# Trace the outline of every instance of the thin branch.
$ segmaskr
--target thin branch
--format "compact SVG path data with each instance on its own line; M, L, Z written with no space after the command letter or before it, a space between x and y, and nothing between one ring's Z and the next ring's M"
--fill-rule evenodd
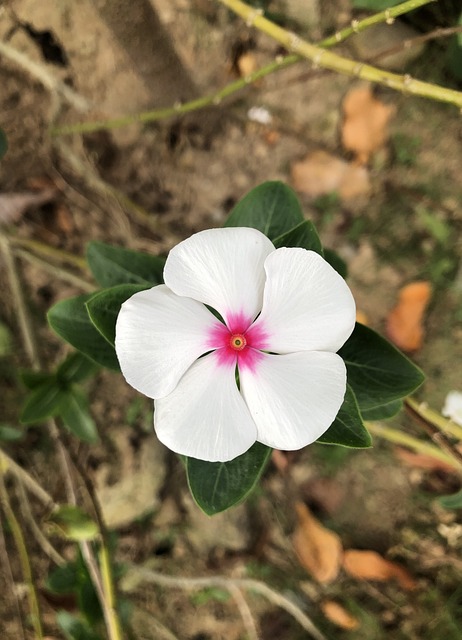
M247 25L254 27L278 42L291 52L311 61L315 67L322 67L336 72L387 86L403 93L410 94L452 104L462 108L462 92L414 79L409 75L400 75L349 59L309 43L298 36L273 23L261 15L261 11L255 9L238 0L217 0L222 4L230 9L243 18ZM427 3L423 1L416 0L415 7Z
M67 85L51 74L45 66L32 60L23 53L15 49L0 39L0 55L6 58L24 70L34 79L38 81L47 89L51 92L57 94L79 112L85 112L89 110L91 106L87 99L77 93Z
M21 609L17 592L15 588L15 583L10 561L9 558L4 534L2 520L0 511L0 556L2 560L1 565L10 584L10 588L6 591L11 597L16 614L16 619L20 637L24 640L26 640L26 635L23 623Z
M0 249L3 254L9 281L18 315L20 328L25 349L32 364L33 369L36 370L40 369L39 360L38 349L34 334L31 327L30 318L26 308L23 289L18 274L14 260L8 241L0 234Z
M273 604L285 610L316 640L326 640L325 636L321 633L307 615L296 605L282 594L260 581L252 579L235 579L222 576L217 576L194 578L168 576L146 568L131 565L130 569L138 577L145 581L154 583L167 588L175 588L185 590L198 590L206 588L220 588L229 591L230 586L243 590L254 592L264 597Z
M380 437L392 443L401 445L419 453L426 455L443 462L457 470L461 469L458 464L454 459L453 456L449 455L436 446L413 437L403 432L381 424L377 422L367 422L366 425L368 429L372 434Z
M59 566L64 565L66 561L51 544L42 532L35 519L32 512L27 494L22 483L18 480L17 484L20 509L24 520L29 527L38 544L44 552L53 562Z
M407 400L405 403L405 408L408 413L425 431L436 444L444 451L446 451L457 465L459 471L462 471L462 454L439 428L426 418L424 413Z
M240 613L249 640L259 640L259 636L257 628L250 609L240 589L234 585L229 585L228 590L233 598Z
M298 62L302 61L304 57L294 54L290 54L286 56L278 56L276 60L247 75L206 96L183 103L177 103L173 106L112 119L66 125L58 125L51 128L51 136L57 136L78 133L86 133L106 129L114 129L136 123L144 123L157 121L186 114L210 106L216 106L222 103L226 98L265 77L275 72L289 67ZM364 30L374 24L393 21L396 17L434 0L408 0L408 1L364 19L352 21L352 25L321 41L318 46L324 48L329 48L342 42L352 35Z
M14 461L7 453L0 449L0 471L12 473L18 480L21 484L25 486L47 509L51 510L56 507L56 505L51 495L25 470Z
M53 264L23 249L18 248L14 250L15 255L34 265L38 266L52 275L75 286L84 291L89 292L95 292L95 285L94 285L64 268Z
M420 402L409 396L406 400L406 404L417 413L425 420L436 427L441 431L450 435L462 442L462 427L450 419L444 417L439 413L430 408L425 402Z
M0 237L3 235L8 242L15 247L22 247L43 256L48 259L51 259L64 264L71 264L80 269L87 271L87 266L84 258L75 255L61 249L58 249L34 239L17 236L2 230L0 233Z
M19 523L10 504L4 481L4 474L0 472L0 501L9 527L13 536L18 552L23 576L28 588L28 596L31 621L35 632L36 640L44 640L43 632L41 620L41 615L38 600L37 593L35 589L29 556L25 542L24 536Z

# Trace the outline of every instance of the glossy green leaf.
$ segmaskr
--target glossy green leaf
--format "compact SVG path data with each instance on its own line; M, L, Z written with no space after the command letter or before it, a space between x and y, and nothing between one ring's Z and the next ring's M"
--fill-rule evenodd
M272 449L262 444L257 442L245 453L231 461L225 463L217 462L207 462L187 457L186 468L190 490L197 504L206 514L211 515L221 512L233 506L243 500L252 490L262 474L271 453Z
M447 53L448 57L448 65L450 70L454 76L457 80L462 80L462 34L458 33L453 36L450 40L448 49ZM458 26L462 26L462 13L461 13L458 20Z
M59 336L68 342L79 351L100 365L115 370L120 370L114 349L103 337L90 320L85 304L93 294L86 294L60 301L48 311L48 320L50 325Z
M462 489L456 493L451 495L440 497L439 502L444 508L449 509L462 509Z
M8 149L8 143L6 135L4 131L0 127L0 160L5 155Z
M89 407L87 399L81 391L73 387L66 392L66 396L61 406L59 415L60 415L66 427L76 436L81 440L85 442L92 443L98 442L99 437L96 425L89 411Z
M424 380L424 376L421 370L417 367L405 356L385 339L369 328L357 323L352 334L344 346L340 349L339 354L344 360L347 367L348 381L354 392L361 412L383 406L405 397L414 391Z
M117 317L120 311L121 305L134 294L147 288L146 285L134 285L122 284L99 292L91 297L86 304L88 313L91 320L94 325L104 338L113 346L115 342L115 329Z
M97 524L83 510L76 506L72 505L62 505L52 512L46 521L47 526L55 533L64 538L75 541L86 541L95 539L99 533Z
M19 440L24 436L24 431L15 427L8 425L4 424L0 424L0 442L11 442Z
M21 422L25 424L29 424L42 421L47 418L58 415L62 405L66 397L66 391L61 388L56 379L52 377L35 388L31 392L28 396L24 405L20 418Z
M79 351L68 356L58 367L56 375L58 380L63 382L64 385L81 382L95 374L98 370L96 363L81 353Z
M87 624L77 617L65 611L59 611L56 615L56 619L67 640L102 640L102 637L94 632Z
M365 409L361 412L363 419L367 421L384 420L392 417L396 415L401 410L403 406L403 402L400 400L396 400L384 405L378 406L371 409Z
M312 222L305 220L295 227L274 239L273 242L276 248L285 247L300 247L305 249L314 251L322 256L323 254L323 249L315 227Z
M348 275L348 271L347 266L343 260L334 250L324 248L324 257L327 262L345 279L346 279Z
M327 444L333 444L353 448L365 448L370 447L372 443L370 435L363 423L356 399L351 387L347 384L347 388L344 401L334 422L329 428L316 442Z
M264 183L255 188L236 204L225 223L224 227L251 227L259 230L273 240L290 230L303 221L303 213L299 202L293 190L281 182L274 181Z
M163 283L163 270L165 262L165 258L110 245L102 242L92 241L87 246L86 257L90 268L97 282L103 287L111 287L121 284L141 284L149 286L157 285Z

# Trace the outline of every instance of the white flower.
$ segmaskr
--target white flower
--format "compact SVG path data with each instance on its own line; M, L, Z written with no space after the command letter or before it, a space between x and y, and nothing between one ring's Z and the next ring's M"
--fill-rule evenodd
M454 390L448 393L446 397L444 406L442 410L442 415L449 418L458 425L462 426L462 392Z
M248 450L255 441L283 450L299 449L317 440L333 422L343 401L346 388L346 370L343 360L336 353L352 333L355 322L355 304L350 290L339 274L317 253L299 248L275 248L269 239L257 230L249 228L224 228L203 231L182 242L170 251L164 270L165 284L135 294L123 304L116 324L116 349L122 372L130 385L155 400L155 429L160 441L177 453L208 461L228 461ZM225 322L219 321L207 306L218 312Z

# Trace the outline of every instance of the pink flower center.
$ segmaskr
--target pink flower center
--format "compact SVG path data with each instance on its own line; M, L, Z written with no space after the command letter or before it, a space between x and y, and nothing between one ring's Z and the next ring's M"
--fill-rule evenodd
M253 371L257 363L262 357L262 353L267 347L267 334L261 326L251 324L251 319L245 318L240 314L227 318L227 325L217 322L213 327L210 332L207 343L207 347L215 351L220 365L233 366L237 364L238 368L248 367Z

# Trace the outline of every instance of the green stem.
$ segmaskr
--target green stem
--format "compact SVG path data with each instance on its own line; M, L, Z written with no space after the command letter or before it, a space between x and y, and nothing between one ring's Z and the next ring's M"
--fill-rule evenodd
M82 270L87 271L87 266L84 258L74 255L66 251L52 247L37 240L21 237L3 232L8 241L11 245L18 246L31 250L47 258L50 258L60 262L68 263L72 264Z
M206 96L181 104L176 104L169 107L111 119L51 127L50 132L52 136L57 136L75 133L87 133L105 129L114 129L136 123L144 123L158 121L171 117L186 114L213 105L218 105L226 98L276 71L281 70L303 60L303 56L290 54L286 56L278 56L276 60L238 80L227 85L222 89ZM409 0L401 4L358 21L353 21L352 25L321 41L318 46L324 48L332 47L342 42L352 35L366 29L374 24L393 21L397 17L435 0Z
M27 549L21 527L15 515L10 503L4 481L3 473L0 469L0 499L5 515L7 521L12 533L18 552L22 570L23 576L28 588L28 596L32 626L37 640L43 640L44 637L41 622L40 610L36 591L34 585L33 577Z
M103 589L105 596L105 619L110 640L122 640L123 638L121 627L116 607L116 600L114 586L114 578L110 556L105 542L102 536L101 546L99 554L99 560Z
M291 52L309 60L317 67L328 69L344 74L387 86L401 92L452 104L462 108L462 93L437 85L417 80L408 75L400 75L382 70L367 64L359 63L309 43L292 33L282 28L263 17L259 11L238 0L217 0L222 4L226 6L244 19L248 25L256 28L278 42Z
M454 458L442 451L437 447L431 444L422 441L407 434L387 426L374 422L367 422L366 425L368 429L373 435L378 436L390 442L404 446L424 455L430 456L435 459L443 462L453 467L457 470L461 469Z
M462 427L451 420L444 417L440 414L428 407L426 403L419 402L411 397L407 397L406 402L416 413L420 415L422 419L432 424L445 434L449 434L455 438L462 442Z

